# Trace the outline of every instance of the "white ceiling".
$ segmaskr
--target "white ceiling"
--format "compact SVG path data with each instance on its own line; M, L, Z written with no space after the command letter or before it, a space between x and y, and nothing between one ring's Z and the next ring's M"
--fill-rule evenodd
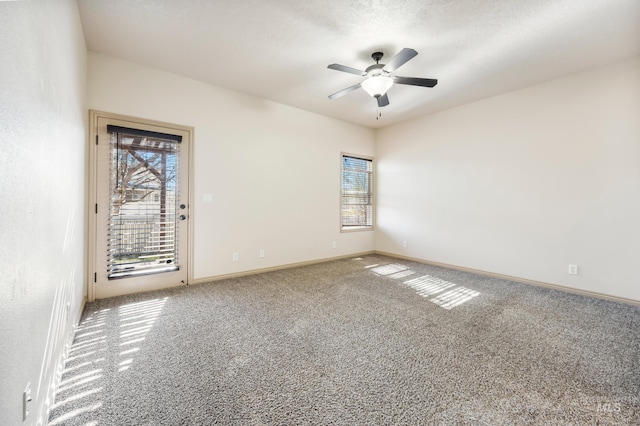
M89 50L110 55L321 114L373 128L383 127L407 119L470 102L640 54L640 0L273 0L77 0ZM414 48L419 55L397 70L396 75L439 79L435 88L394 85L388 92L390 105L382 109L382 117L376 121L377 103L361 89L336 100L328 100L328 95L362 81L360 76L327 69L328 64L337 63L360 69L372 65L371 52L380 50L385 54L384 63L404 47Z

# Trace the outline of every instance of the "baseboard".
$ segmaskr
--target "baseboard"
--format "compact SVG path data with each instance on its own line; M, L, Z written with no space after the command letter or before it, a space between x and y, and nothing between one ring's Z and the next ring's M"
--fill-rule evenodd
M259 274L263 273L289 269L298 267L324 263L332 261L346 259L373 254L376 253L373 251L366 252L356 253L351 254L327 258L313 260L293 263L264 268L249 270L236 273L213 276L195 279L189 284L201 284L221 280L246 276Z
M430 265L482 275L539 287L543 287L565 292L575 294L607 300L636 306L640 306L640 301L601 293L578 289L566 286L554 284L496 273L443 263L420 258L416 258L382 251L374 251L375 254L406 260L413 261Z

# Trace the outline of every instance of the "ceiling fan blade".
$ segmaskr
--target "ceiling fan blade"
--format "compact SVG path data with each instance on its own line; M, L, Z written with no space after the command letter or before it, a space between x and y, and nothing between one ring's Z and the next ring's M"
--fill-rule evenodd
M394 79L394 83L399 84L419 86L428 87L433 87L437 84L438 80L436 79L419 78L409 77L404 77L396 76Z
M341 71L354 74L361 76L367 75L366 74L366 72L350 67L339 64L332 64L328 65L329 70L330 69Z
M392 72L407 62L418 54L414 49L404 48L397 54L383 67L383 71Z
M349 87L348 87L329 96L330 99L336 99L345 95L361 87L360 83L357 84Z
M377 98L378 106L379 107L383 107L389 105L389 101L388 96L385 92L385 94Z

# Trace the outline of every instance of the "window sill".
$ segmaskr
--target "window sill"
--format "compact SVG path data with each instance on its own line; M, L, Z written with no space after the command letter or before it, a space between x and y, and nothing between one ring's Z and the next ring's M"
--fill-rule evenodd
M348 227L342 227L340 231L341 232L345 233L354 232L368 231L372 231L374 230L373 226L352 226Z

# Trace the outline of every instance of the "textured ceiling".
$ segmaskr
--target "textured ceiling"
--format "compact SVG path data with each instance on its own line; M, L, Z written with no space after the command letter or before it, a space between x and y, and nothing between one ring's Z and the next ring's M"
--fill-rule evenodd
M77 0L89 50L106 54L372 128L383 127L400 121L495 95L640 54L640 0L318 0ZM360 76L327 69L328 64L337 63L360 69L372 65L371 52L380 50L384 53L383 64L404 47L414 48L419 55L398 69L396 75L439 79L435 88L394 85L388 92L390 105L381 109L382 117L376 121L377 103L361 89L335 100L328 99L328 95L362 81Z

